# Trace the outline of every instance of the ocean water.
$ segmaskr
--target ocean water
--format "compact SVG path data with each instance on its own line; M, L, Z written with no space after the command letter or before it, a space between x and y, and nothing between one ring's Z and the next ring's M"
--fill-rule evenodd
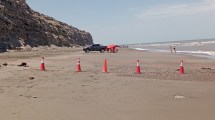
M185 54L197 56L202 57L206 57L211 59L215 59L215 39L206 39L204 40L191 40L183 41L165 42L148 43L132 44L128 45L128 47L133 49L146 51L157 52L167 52L171 53L170 46L170 45L175 46L176 50L176 54Z

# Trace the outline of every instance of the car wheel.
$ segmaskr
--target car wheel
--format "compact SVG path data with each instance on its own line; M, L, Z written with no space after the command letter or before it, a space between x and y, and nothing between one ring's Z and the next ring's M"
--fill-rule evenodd
M88 53L91 51L88 49L86 49L85 52Z
M106 51L103 49L101 49L100 52L103 53Z

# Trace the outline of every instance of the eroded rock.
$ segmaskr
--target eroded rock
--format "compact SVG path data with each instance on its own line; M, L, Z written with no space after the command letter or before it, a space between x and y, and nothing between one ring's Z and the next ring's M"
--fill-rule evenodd
M49 46L54 45L59 47L64 46L70 47L78 45L82 45L91 44L93 43L92 37L90 33L78 29L72 26L62 22L58 21L53 18L46 15L44 15L34 11L27 5L25 0L1 0L0 3L0 51L5 51L8 49L12 49L23 46L27 46L28 45L32 47L45 46Z

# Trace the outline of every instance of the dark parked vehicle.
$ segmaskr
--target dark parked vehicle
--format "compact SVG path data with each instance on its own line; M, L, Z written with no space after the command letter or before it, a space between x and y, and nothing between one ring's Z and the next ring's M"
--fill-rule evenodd
M83 48L83 51L87 52L87 53L91 51L101 51L99 52L104 53L107 48L107 46L103 46L99 44L94 44Z

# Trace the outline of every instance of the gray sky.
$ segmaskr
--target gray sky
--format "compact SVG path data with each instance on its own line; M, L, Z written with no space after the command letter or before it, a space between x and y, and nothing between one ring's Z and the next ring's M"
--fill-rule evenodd
M149 42L172 41L182 40L199 39L215 38L215 0L154 0L152 1L146 0L81 0L27 0L27 2L31 8L37 11L55 18L56 19L66 23L83 30L90 32L92 35L95 43L109 44L113 43L118 44L143 43Z

